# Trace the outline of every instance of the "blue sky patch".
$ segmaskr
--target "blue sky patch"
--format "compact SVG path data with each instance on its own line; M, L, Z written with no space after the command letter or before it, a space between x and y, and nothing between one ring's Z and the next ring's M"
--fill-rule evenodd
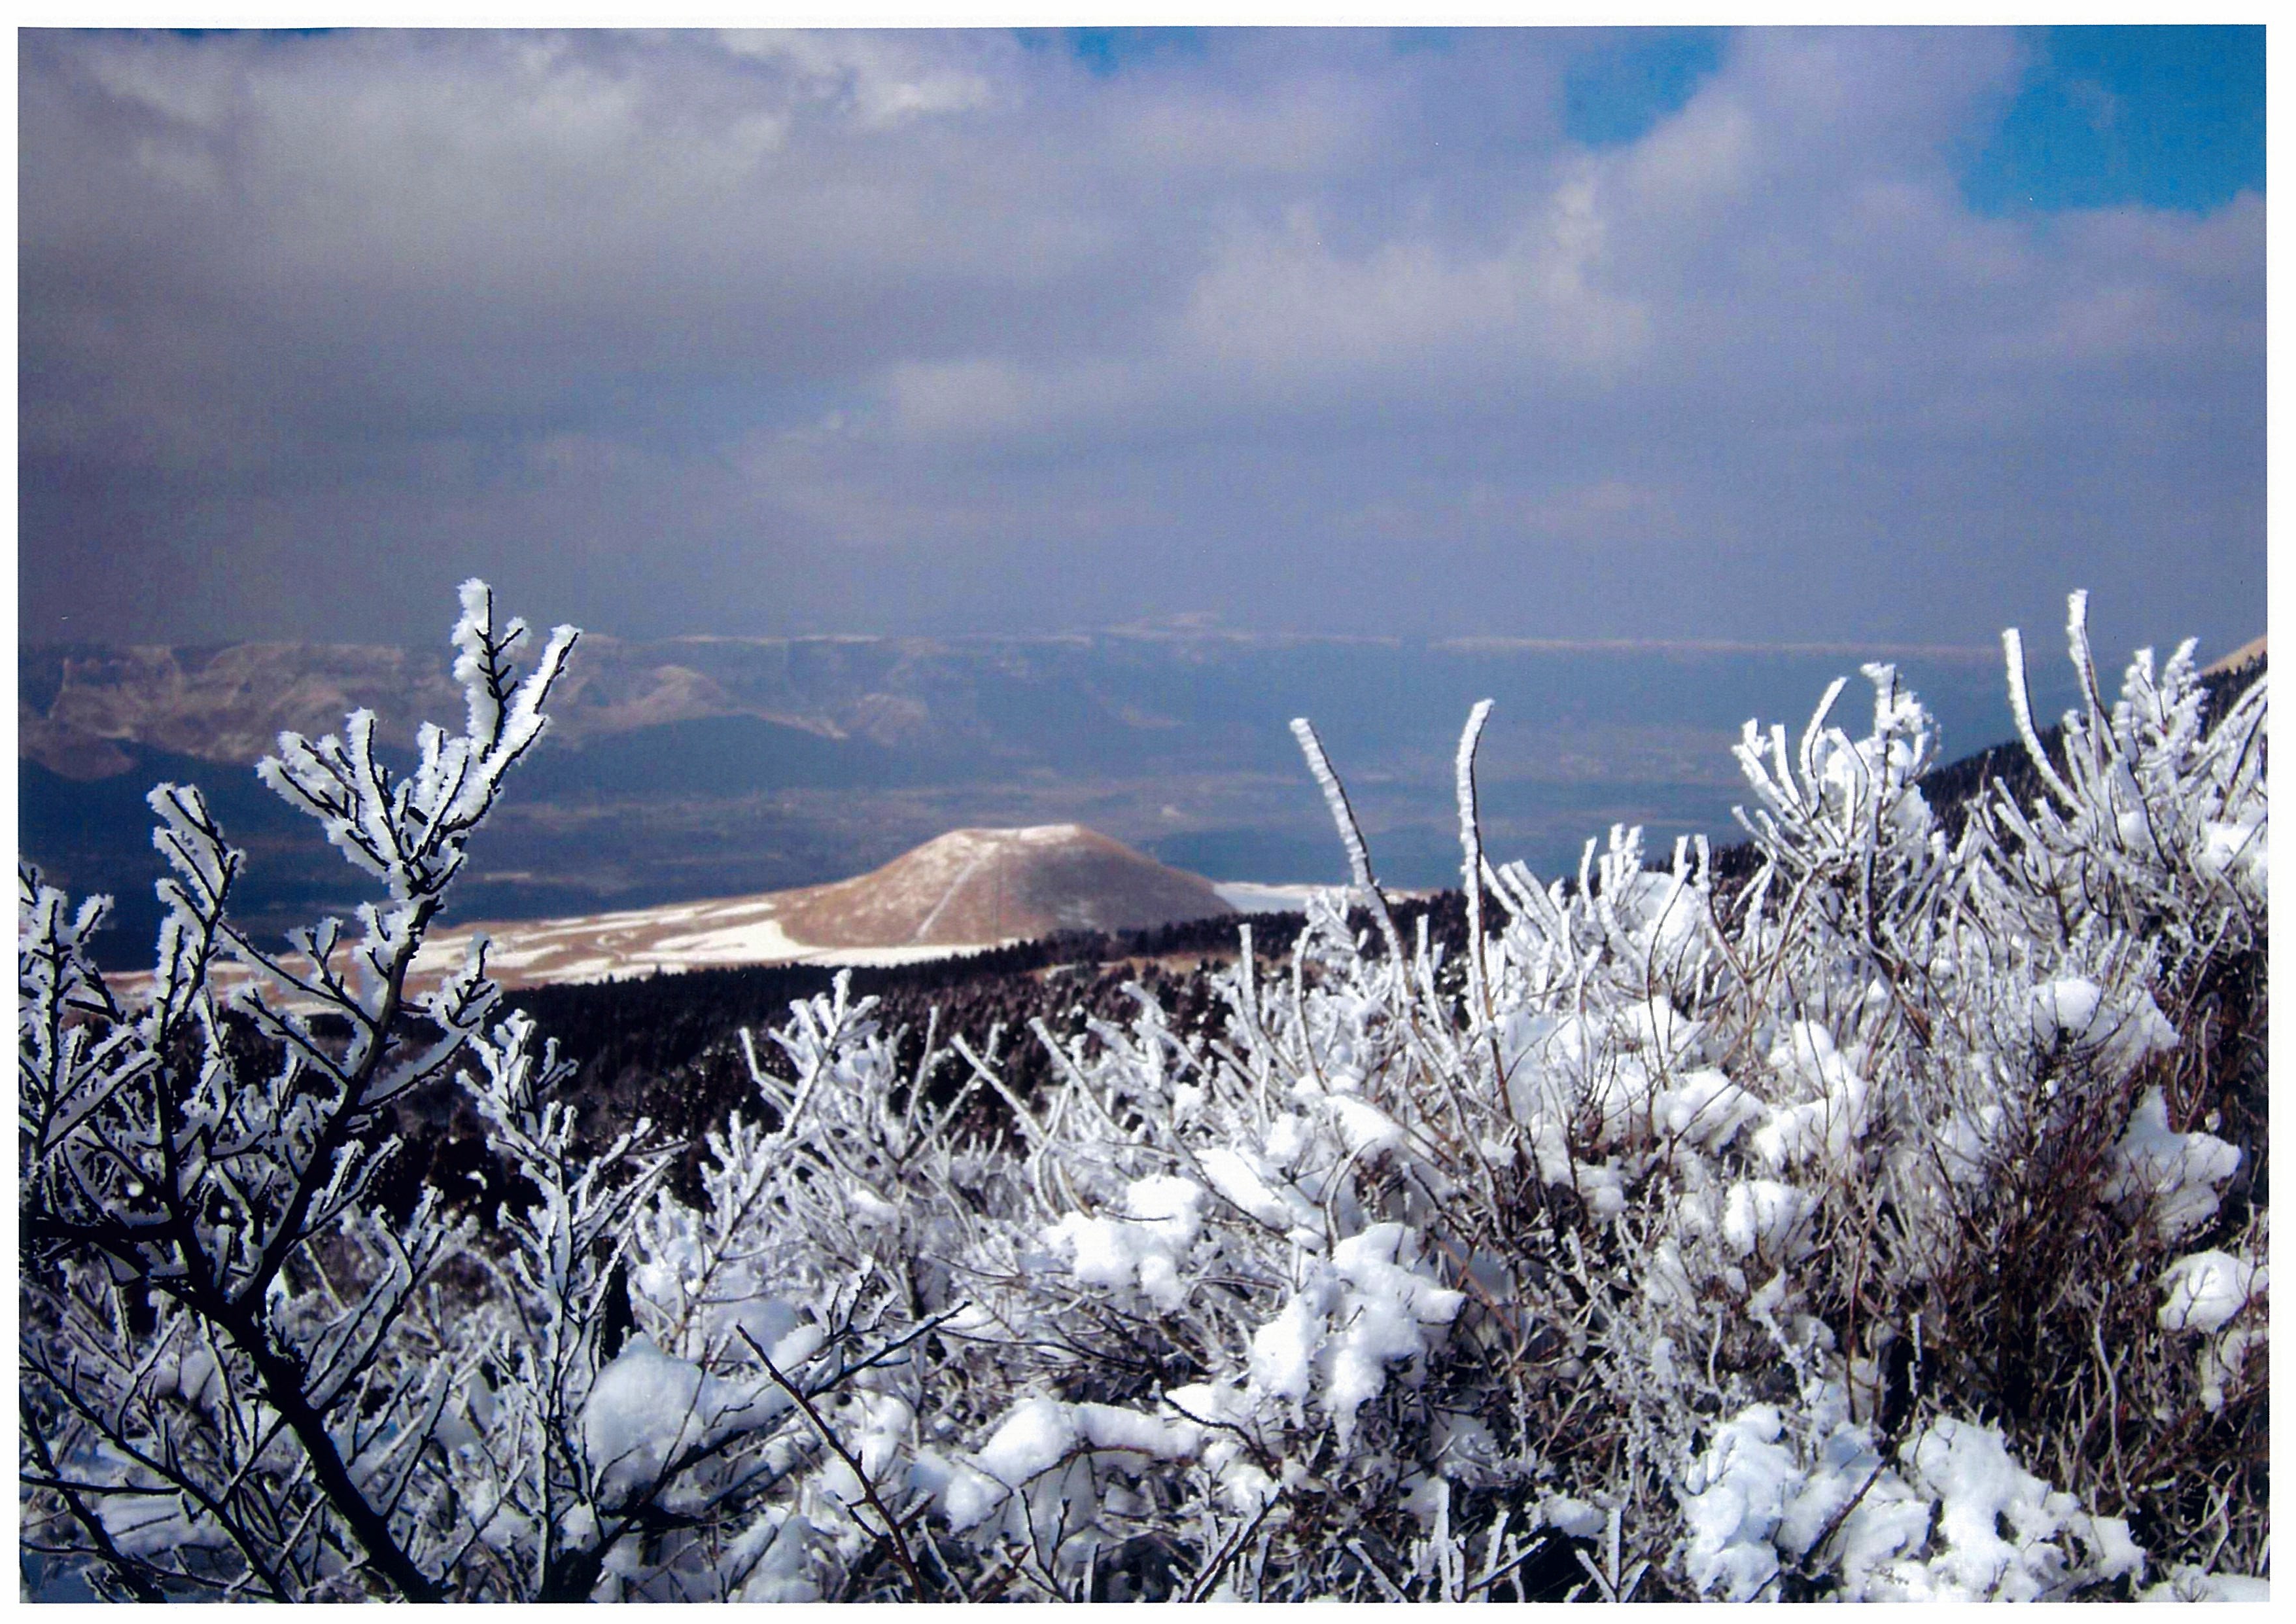
M1618 31L1610 42L1573 62L1565 78L1563 128L1570 139L1595 149L1620 145L1639 139L1661 119L1679 110L1721 62L1722 30L1711 29L1649 29Z
M1018 30L1023 44L1037 50L1058 39L1069 54L1098 77L1110 77L1136 63L1169 54L1201 55L1201 29L1181 27L1081 27L1055 30L1030 29Z
M1969 206L1986 214L2010 215L2125 205L2202 211L2220 206L2243 189L2263 190L2265 176L2265 29L2258 25L2037 28L2027 34L2031 58L2022 86L1995 134L1962 180Z

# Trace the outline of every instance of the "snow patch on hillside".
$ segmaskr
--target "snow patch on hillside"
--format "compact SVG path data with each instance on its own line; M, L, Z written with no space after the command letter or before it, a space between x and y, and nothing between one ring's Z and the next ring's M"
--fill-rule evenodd
M1267 914L1304 912L1309 896L1327 888L1306 884L1278 884L1246 882L1214 882L1213 890L1240 914Z

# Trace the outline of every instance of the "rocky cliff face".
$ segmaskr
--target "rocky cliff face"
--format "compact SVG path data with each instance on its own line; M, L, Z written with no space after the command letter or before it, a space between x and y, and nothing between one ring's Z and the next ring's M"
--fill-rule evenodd
M245 764L273 750L279 732L291 728L314 736L340 730L348 711L365 707L390 718L458 713L462 702L440 657L381 646L249 643L218 649L53 647L20 652L20 755L81 782L126 771L131 761L114 742L129 742L209 760Z
M386 741L423 717L452 718L463 703L442 654L373 645L273 643L217 648L51 646L20 651L20 755L83 782L125 770L130 760L116 745L129 742L210 761L245 765L275 749L279 732L291 729L316 736L339 730L349 709L369 708L381 718ZM586 636L553 707L553 733L562 744L704 718L746 715L837 737L836 705L808 704L790 692L746 692L676 659L676 644L631 644L609 637Z

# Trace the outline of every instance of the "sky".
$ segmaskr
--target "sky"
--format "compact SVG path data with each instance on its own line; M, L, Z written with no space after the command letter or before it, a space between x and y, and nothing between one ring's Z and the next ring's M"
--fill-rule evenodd
M2264 34L2261 29L1135 30L767 33L25 33L19 37L20 639L441 641L460 578L484 574L521 613L619 635L1051 631L1169 621L1305 633L1988 644L2009 623L2049 645L2079 586L2105 650L2192 636L2218 652L2264 629L2266 485Z

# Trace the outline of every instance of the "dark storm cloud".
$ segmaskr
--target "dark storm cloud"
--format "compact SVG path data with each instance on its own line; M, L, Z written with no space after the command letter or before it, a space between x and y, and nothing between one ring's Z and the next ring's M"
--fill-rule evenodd
M795 36L24 36L20 61L22 636L430 636L455 578L485 571L532 611L622 632L1065 627L1207 609L1242 627L1422 632L1974 640L2057 619L2066 587L2091 586L2105 645L2194 632L2219 645L2258 628L2263 572L2263 199L2250 192L2206 209L1974 213L1960 178L2019 92L2033 48L2009 33L1741 33L1699 44L1696 71L1665 76L1669 103L1606 123L1582 106L1603 35L1228 33L1091 45L989 33Z

